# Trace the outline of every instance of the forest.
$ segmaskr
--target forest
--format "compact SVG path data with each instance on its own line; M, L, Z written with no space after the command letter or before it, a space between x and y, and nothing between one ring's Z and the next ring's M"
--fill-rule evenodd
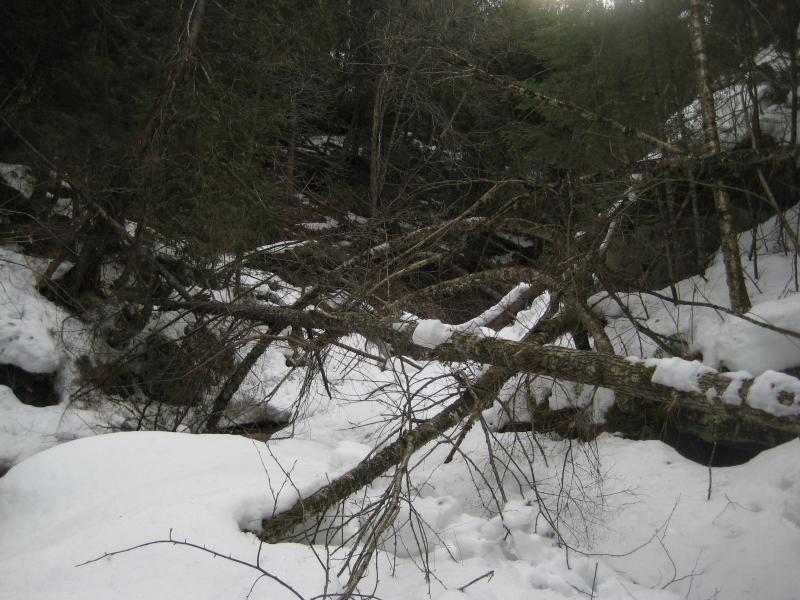
M798 149L800 6L790 0L180 0L6 0L0 8L0 563L0 598L430 598L436 600L515 598L797 598L800 527L800 153Z

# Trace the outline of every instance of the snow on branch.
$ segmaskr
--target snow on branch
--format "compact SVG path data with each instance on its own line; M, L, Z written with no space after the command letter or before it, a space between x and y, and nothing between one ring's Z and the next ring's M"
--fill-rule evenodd
M523 342L509 341L464 331L448 330L449 336L439 335L433 348L426 347L433 337L426 329L441 333L439 325L425 323L419 335L405 323L399 328L394 320L356 312L329 313L321 310L306 311L249 304L226 304L210 301L191 302L166 302L161 307L172 310L190 310L203 313L220 314L271 324L296 325L321 329L340 334L358 333L372 339L382 339L400 353L413 351L420 346L428 350L431 359L456 362L472 361L501 366L517 372L526 372L598 386L652 401L674 404L724 419L736 419L755 422L784 436L794 437L800 430L800 379L769 371L756 378L744 376L732 381L730 376L712 369L695 369L690 361L674 358L662 364L608 354ZM680 378L688 373L692 379L689 383ZM739 401L738 405L732 399L734 395Z

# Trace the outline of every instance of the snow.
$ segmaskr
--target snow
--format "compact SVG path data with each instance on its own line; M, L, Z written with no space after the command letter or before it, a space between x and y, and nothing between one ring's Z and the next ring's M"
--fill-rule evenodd
M410 313L404 311L397 322L392 323L392 328L399 332L404 332L408 330L411 326L419 322L420 320L417 316Z
M0 385L0 475L15 464L30 456L64 442L83 437L93 436L104 432L110 423L121 424L119 418L112 414L100 414L96 411L63 406L34 407L21 403L16 397L11 389L4 385Z
M660 442L636 442L603 436L596 449L604 466L602 488L575 500L583 510L562 513L563 541L544 520L532 491L505 483L508 499L494 516L477 509L469 462L459 457L449 465L440 464L445 447L428 456L413 475L426 491L413 500L414 516L403 503L395 535L383 541L377 559L380 598L452 598L516 598L521 590L536 590L537 598L580 598L581 592L608 599L708 598L715 593L735 600L760 596L778 600L794 598L800 575L793 567L800 517L800 441L789 442L739 467L713 470L711 500L707 500L708 469L685 460ZM64 444L34 456L13 468L0 482L0 574L3 578L1 598L115 598L244 597L258 573L197 549L165 544L150 545L82 566L74 566L108 553L157 540L183 540L253 563L259 548L254 536L242 532L317 487L359 461L370 447L349 438L318 443L305 439L283 439L264 444L234 436L133 432L93 437ZM283 543L260 548L260 565L308 598L323 591L327 578L329 594L340 591L347 575L335 576L340 557L323 547ZM547 492L561 480L568 450L565 444L544 440L551 464L537 463L543 502L558 501ZM488 458L481 431L474 431L463 444L474 465ZM255 587L255 597L293 598L287 588L263 579ZM583 544L585 554L565 551L564 542L576 547L581 518L591 518L592 540ZM435 576L428 585L414 563L423 557L418 541L428 539L427 561ZM339 409L331 408L313 418L327 424ZM575 469L587 468L588 455L577 455ZM381 494L380 483L364 501ZM457 589L484 575L461 593Z
M767 370L753 380L749 395L749 405L777 416L800 415L800 380L789 375L771 370ZM780 393L791 395L792 399L791 403L782 403L779 398Z
M797 556L800 528L797 523L800 482L800 441L793 441L761 454L748 463L735 467L711 469L711 497L708 501L709 470L682 458L673 450L658 442L631 442L606 438L599 449L603 462L610 471L607 476L609 487L614 479L620 488L632 491L637 500L625 495L607 495L609 514L605 538L596 543L596 552L624 553L651 540L649 544L631 556L609 558L610 565L636 573L636 581L645 586L662 586L672 578L697 574L668 588L683 596L700 599L715 597L736 599L761 598L794 599L800 584L800 574L784 560L790 556Z
M740 394L744 380L751 379L753 375L747 371L737 371L735 372L729 372L720 374L724 377L731 379L731 383L726 388L721 397L723 403L735 406L739 406L743 403Z
M304 138L309 142L311 146L324 153L328 154L335 150L343 147L345 139L344 136L338 135L315 135Z
M0 473L29 456L63 442L104 432L110 427L121 426L123 419L116 405L111 403L88 410L78 402L70 402L70 398L79 396L80 388L74 359L91 351L94 336L82 323L40 295L36 288L39 276L47 267L48 261L23 255L8 247L0 247L0 364L11 364L30 373L55 373L55 396L62 401L56 406L34 407L22 403L8 386L0 385ZM101 351L101 344L95 344L96 350Z
M513 263L515 256L515 252L508 252L490 257L488 261L491 265L500 266L507 265Z
M301 227L307 230L312 231L320 231L335 228L339 226L339 222L331 217L326 217L324 221L320 222L305 222L300 224Z
M24 165L14 164L0 163L0 180L6 185L20 192L26 199L30 199L33 194L36 182L29 167Z
M10 316L0 317L0 364L12 364L31 373L51 373L57 371L60 361L60 357L51 334L41 322L28 318L14 318Z
M669 599L684 597L703 600L718 590L725 598L742 599L759 595L780 600L793 598L800 580L793 567L800 516L800 442L787 444L734 469L713 469L712 501L706 501L708 469L686 461L661 443L627 441L604 435L596 446L603 472L589 460L591 453L575 455L566 442L542 439L543 453L517 455L501 475L507 499L496 504L491 495L492 473L484 434L476 424L452 464L441 464L451 445L439 445L414 458L412 503L403 502L392 534L381 541L375 562L360 590L367 592L378 579L377 595L388 600L411 598L512 598L532 589L540 598ZM66 443L21 461L0 480L0 598L194 598L245 597L258 573L197 549L165 543L147 546L79 567L74 565L120 550L158 540L183 540L254 563L259 544L245 532L266 517L354 466L391 434L386 416L411 407L417 419L431 416L453 387L448 368L433 362L411 371L356 362L342 349L329 354L327 368L334 399L329 400L319 381L313 383L307 402L297 404L304 374L285 367L279 344L263 355L241 390L242 396L260 397L277 388L263 410L297 416L292 440L280 434L266 445L234 436L136 432L98 436ZM315 545L281 544L261 548L260 565L306 597L341 591L348 573L336 574L349 545L338 551L317 541ZM37 439L89 435L78 422L92 418L89 411L62 419L62 407L42 409L20 405L8 390L0 396L1 422L26 419L13 438L0 436L0 447L28 444L19 454L32 455ZM510 339L520 337L547 309L549 298L537 298L503 333ZM438 321L419 322L414 335L433 344L452 333L451 327ZM381 478L344 508L350 515L381 496L387 482ZM253 597L293 598L291 591L264 578L255 585ZM518 454L524 436L495 433L494 452L504 448ZM570 456L576 461L571 487L559 493ZM560 535L544 520L544 508L558 519ZM533 468L538 493L529 485L521 469ZM363 348L367 341L353 336L344 343ZM429 584L418 568L422 563L433 571ZM23 427L35 427L36 435L22 436ZM357 532L360 521L353 521L346 533Z
M455 325L448 324L436 319L418 319L411 315L404 316L402 321L396 323L392 326L399 331L404 331L410 323L416 323L411 342L421 347L432 349L449 341L455 332L464 332L477 337L497 338L514 339L514 335L519 335L518 340L535 324L535 319L531 321L530 316L533 311L520 311L514 323L498 332L486 326L505 311L530 288L530 284L520 283L497 303L478 316L463 323ZM524 332L519 331L520 327L524 328Z
M700 376L707 373L716 373L716 370L705 365L696 360L687 361L678 357L662 358L663 359L653 358L648 359L643 363L647 367L656 367L651 379L652 382L683 391L692 392L701 392L698 381Z
M491 307L478 316L456 326L456 329L460 331L475 332L486 326L505 312L525 293L532 287L527 283L519 283L510 291L495 305Z
M147 548L77 568L77 564L121 548L172 536L207 545L218 551L255 561L258 546L254 538L239 531L289 504L297 495L321 484L337 471L314 442L286 440L275 448L267 448L240 437L137 432L94 437L66 444L33 457L0 479L0 520L4 534L0 540L0 571L4 580L1 598L103 598L113 592L115 598L244 597L255 577L244 568L194 550L166 545ZM287 582L305 598L322 588L324 582L314 553L307 547L292 544L262 548L261 563L287 577ZM256 594L266 597L291 597L283 588L265 579L257 584ZM284 469L292 474L294 486L282 486L285 481Z
M729 317L716 331L709 343L705 344L704 360L712 364L719 364L733 370L747 370L757 375L769 369L780 370L800 366L800 338L760 326L760 322L789 331L800 332L800 294L793 294L785 298L761 302L754 306L744 315L753 321Z
M784 251L778 219L774 217L757 227L757 237L759 277L755 277L753 263L746 258L752 245L752 231L740 234L739 240L748 291L754 307L742 318L731 313L722 257L718 252L702 276L693 276L674 285L678 300L687 304L674 304L669 300L673 292L668 288L658 291L658 295L643 293L618 294L619 299L631 314L645 327L673 341L676 350L683 347L685 354L696 356L706 365L715 369L738 371L745 370L756 376L768 369L777 370L800 366L800 296L794 289L792 255ZM649 337L642 334L610 296L601 293L589 299L594 311L608 321L607 332L618 355L648 358L663 358L665 352ZM797 205L784 214L789 223L797 223L798 210ZM758 326L761 321L785 331Z
M531 302L529 307L518 312L513 323L505 327L497 333L497 338L512 341L520 341L538 322L546 313L549 307L551 300L550 292L545 292ZM505 297L501 302L505 302ZM519 290L518 286L515 290Z
M282 241L258 247L252 254L281 254L287 251L300 247L311 242L308 241L299 241L296 240L292 241Z
M0 364L10 364L32 373L58 373L65 387L73 377L65 350L64 343L73 344L77 347L85 347L87 341L83 332L76 330L74 323L66 324L67 313L42 297L37 291L38 274L46 269L48 261L25 256L9 248L0 248Z
M347 213L346 218L351 222L359 225L363 225L368 223L368 219L350 211Z
M723 88L714 92L714 97L720 141L723 148L731 149L741 143L749 140L751 119L753 108L746 85L737 83ZM756 86L756 93L759 99L759 121L763 135L768 136L779 143L789 141L791 129L791 108L782 102L776 103L771 100L771 89L769 84L765 83ZM702 139L703 126L701 105L698 99L668 121L672 141L684 138L697 142Z
M374 365L338 348L325 357L331 399L318 377L306 385L305 371L285 365L290 346L278 341L261 357L235 396L224 422L294 418L293 429L276 435L266 444L233 436L137 432L97 435L124 424L126 413L107 405L34 408L20 403L10 389L0 385L0 472L12 467L0 480L0 598L245 598L258 574L246 567L180 544L153 544L78 567L74 566L107 553L158 540L184 540L245 561L255 562L259 544L246 530L347 470L394 437L398 413L429 418L456 392L453 370L475 379L485 367L424 362L416 368L395 358ZM800 520L800 441L779 446L738 467L708 469L685 460L664 444L602 436L593 447L543 438L536 443L524 434L488 434L476 423L450 464L442 464L452 445L435 444L412 457L411 487L391 531L384 537L360 591L388 599L515 598L525 589L542 598L666 599L671 598L795 598L800 579L794 566ZM703 361L666 356L635 329L611 298L593 298L594 310L608 318L607 329L618 352L655 369L653 382L697 392L699 376L721 367L738 369L720 400L735 404L743 381L757 375L749 390L751 406L779 415L800 415L800 381L776 370L795 365L797 339L706 306L677 306L655 296L622 294L622 301L649 327L665 335L679 336ZM37 275L47 264L3 248L0 312L7 331L5 353L27 368L55 369L72 391L73 357L92 348L77 324L35 292ZM342 590L349 572L338 573L351 542L339 548L316 538L314 544L265 545L259 563L306 598ZM614 400L612 391L523 373L507 383L497 404L483 415L490 428L524 418L527 398L553 408L588 408L598 423ZM760 278L750 286L755 304L746 317L792 331L798 328L798 302L772 220L759 228ZM432 349L458 331L520 341L547 311L551 297L542 294L498 333L484 327L530 288L522 283L478 317L455 326L405 313L396 328L413 328L413 342ZM270 273L246 266L241 280L256 300L280 304L292 303L301 292ZM725 306L724 269L718 256L704 275L677 284L680 297ZM354 516L343 535L357 534L363 524L362 507L380 499L390 479L384 476L345 503L344 514ZM146 329L177 340L191 323L175 313L159 313ZM297 596L273 580L260 579L252 597L289 598ZM374 354L381 352L361 337L352 335L341 342ZM219 298L233 297L234 289L211 290ZM566 335L556 345L574 346ZM237 350L242 358L255 341ZM432 570L428 583L419 566ZM506 499L498 496L498 476ZM748 249L749 233L740 242Z
M445 324L436 319L425 319L418 322L412 335L412 340L414 344L426 348L433 349L450 340L455 330L454 326Z
M784 75L788 81L789 55L769 45L754 56L755 65L760 67L755 75L767 80L756 85L754 92L758 100L759 122L761 133L780 145L790 142L792 116L789 102L780 99L781 93L775 94L774 81ZM713 98L720 141L723 148L732 149L743 143L750 143L754 104L748 89L749 84L738 81L728 85L724 82L718 83L720 88L714 91ZM666 127L670 141L686 141L700 144L703 140L703 120L700 100L697 99L667 120ZM662 155L660 151L653 151L644 160L660 159Z
M460 392L454 373L475 380L485 371L485 365L407 361L396 357L374 362L337 347L324 354L327 383L285 363L292 347L277 341L263 354L234 397L223 423L262 419L293 420L292 426L263 443L236 436L148 432L107 433L130 422L130 413L107 398L91 403L67 402L78 390L74 358L110 352L85 326L39 295L35 284L48 263L0 247L0 360L36 372L56 372L63 401L58 406L39 408L22 404L8 387L0 385L0 476L0 542L0 599L73 598L297 598L287 587L245 566L205 552L203 548L259 565L306 598L341 593L350 573L343 562L368 520L364 510L385 495L393 470L338 506L342 534L329 540L325 530L307 544L260 545L248 529L349 470L419 420L432 417ZM506 383L496 404L469 430L451 462L444 464L460 427L412 456L396 520L382 538L359 592L387 599L597 598L608 599L796 599L800 576L795 564L800 547L800 439L778 446L737 467L713 468L689 462L661 442L624 440L605 433L593 444L495 431L507 421L525 419L528 402L560 408L586 408L598 423L614 401L611 390L521 373ZM592 298L592 309L607 320L607 331L618 354L654 369L653 382L696 393L702 374L734 368L720 401L739 405L739 390L748 379L750 406L778 416L800 416L800 381L780 370L800 366L797 336L754 324L761 321L783 330L800 331L800 296L793 288L791 261L780 244L775 218L758 227L759 278L747 264L753 309L742 319L729 312L722 257L716 256L705 273L674 286L681 300L703 304L679 305L650 294L619 294L627 309L694 361L674 356L637 330L613 299L604 294ZM543 293L498 333L485 327L530 288L522 283L476 318L453 325L404 313L394 328L410 330L415 344L434 349L459 332L520 341L549 309L551 297ZM273 274L246 265L241 281L256 302L291 305L303 292ZM159 312L144 330L179 339L193 318ZM358 335L339 340L345 345L384 357L383 350ZM220 299L233 298L241 289L198 290ZM243 358L263 331L258 328L237 352ZM297 242L262 247L264 253L282 252ZM746 232L739 238L746 257L753 236ZM568 334L553 344L575 347ZM148 544L107 558L104 554ZM797 207L786 218L796 223Z
M680 357L664 357L664 351L650 338L642 335L611 298L600 294L591 300L595 310L609 321L606 330L617 352L630 358L645 357L645 366L656 367L652 381L681 390L699 392L698 377L705 373L728 369L734 372L719 373L732 379L721 398L723 402L736 405L742 403L739 394L743 381L755 377L748 393L749 405L777 416L798 415L800 383L796 378L778 371L800 367L800 296L793 287L793 256L785 252L779 240L780 227L776 216L757 227L756 239L759 253L759 278L755 277L751 261L743 263L753 307L742 318L730 312L722 256L718 253L702 277L698 276L677 283L675 289L680 300L688 302L687 306L671 304L671 289L660 290L658 297L645 294L619 294L621 301L644 326L676 342L676 348L684 347L687 354L699 356L701 360L685 360ZM750 231L739 236L739 243L743 258L748 256L753 235ZM796 223L799 208L795 206L786 213L786 220ZM789 404L782 403L778 398L782 392L793 399Z
M53 209L53 214L68 218L72 217L75 211L74 210L73 200L71 198L58 197L56 200L55 205Z
M521 235L498 231L494 234L520 248L529 248L534 246L535 242L527 237Z

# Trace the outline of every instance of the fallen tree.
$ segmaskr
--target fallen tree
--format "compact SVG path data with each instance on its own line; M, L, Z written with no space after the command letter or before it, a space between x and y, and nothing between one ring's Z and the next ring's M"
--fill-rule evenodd
M758 377L732 377L698 363L678 358L643 360L598 352L543 345L529 340L515 342L453 330L448 340L431 349L415 343L414 324L354 311L332 313L322 310L302 310L244 303L226 304L213 301L162 302L162 308L229 316L282 328L290 325L344 335L354 333L390 344L396 353L426 352L428 358L446 362L473 361L489 365L501 366L512 372L524 372L607 388L631 398L641 398L667 406L672 410L683 409L694 411L715 423L719 442L731 435L731 442L740 442L746 431L758 432L751 441L769 446L794 438L800 431L800 380L788 375L768 372Z
M647 403L660 403L674 410L687 410L714 421L719 439L740 437L748 432L757 432L760 439L777 443L796 437L800 431L800 381L787 375L770 373L754 378L733 378L696 363L676 358L651 361L543 345L573 325L567 318L546 319L521 342L512 342L455 331L450 339L431 351L441 361L477 361L492 365L478 380L467 386L458 399L432 418L420 423L343 475L309 496L299 499L290 509L263 521L259 537L268 543L284 539L305 522L322 514L384 473L410 452L418 450L472 415L491 406L504 383L516 372L528 372L609 388L630 398L644 398ZM356 332L391 340L396 349L415 345L413 331L368 315L350 313L334 315L318 311L290 311L250 305L226 305L205 301L182 307L219 314L225 313L264 322L314 321L316 326L343 333Z
M476 415L491 406L504 384L514 373L513 369L500 366L491 366L473 384L468 384L456 400L432 418L420 423L414 428L400 435L398 439L378 451L345 474L306 498L300 498L290 509L262 522L262 531L257 532L260 539L269 542L278 542L308 519L323 513L340 501L366 486L394 465L399 464L402 459L426 445L463 420L468 418L464 431L472 424ZM542 320L525 338L530 343L540 345L550 341L567 332L573 324L571 318L561 316ZM454 450L463 438L463 434L454 444Z

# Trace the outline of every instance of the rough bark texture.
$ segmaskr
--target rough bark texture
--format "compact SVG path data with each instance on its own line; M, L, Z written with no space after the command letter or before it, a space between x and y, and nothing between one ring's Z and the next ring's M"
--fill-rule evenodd
M719 222L721 241L721 247L726 274L726 282L728 286L731 308L738 314L744 314L749 310L751 305L744 278L737 236L734 227L729 194L723 189L721 181L716 181L714 188L714 199Z
M470 415L475 414L491 406L507 379L514 374L514 370L503 367L492 366L468 389L464 390L458 399L434 417L420 424L360 463L345 474L306 498L301 498L289 509L262 522L262 529L257 535L265 542L278 542L294 529L309 519L326 511L371 482L409 455L435 439ZM568 318L554 318L543 322L527 336L528 343L538 346L551 340L568 330L572 323Z
M514 342L477 336L457 331L449 341L428 352L436 360L457 362L472 361L505 367L514 372L528 372L576 382L605 387L634 398L639 397L713 416L721 422L748 423L783 439L790 439L800 434L800 416L779 417L749 405L749 394L755 379L744 379L735 394L739 406L721 401L732 380L717 372L707 373L698 378L696 390L680 390L653 382L655 367L648 367L642 362L610 354L541 345L529 342ZM190 309L196 312L233 316L280 327L295 325L342 333L358 333L368 338L384 340L401 353L415 348L412 338L413 326L409 324L400 332L395 321L360 313L330 313L322 311L302 311L294 309L240 304L228 305L211 301L187 303L169 302L161 305L172 310ZM777 398L786 406L800 406L800 397L783 391Z
M744 314L750 309L750 302L741 265L741 260L737 237L734 229L730 198L720 179L714 183L713 193L719 224L722 251L731 306L737 314ZM703 0L691 0L691 18L692 40L706 143L708 151L713 154L721 154L721 148L716 119L716 112L713 94L711 90L703 34Z

